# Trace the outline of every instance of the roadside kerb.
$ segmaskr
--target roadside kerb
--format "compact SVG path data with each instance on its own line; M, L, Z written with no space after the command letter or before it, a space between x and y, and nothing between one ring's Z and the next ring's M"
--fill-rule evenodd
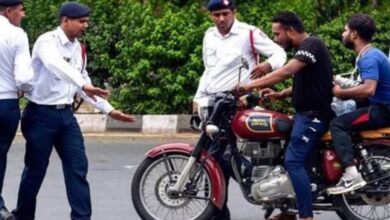
M74 115L78 122L83 133L97 134L100 133L111 133L120 135L122 134L126 136L126 134L131 133L135 135L140 134L151 135L155 134L159 136L163 135L168 136L178 134L197 134L189 127L189 122L191 115L183 115L185 114L177 115L136 115L136 122L130 123L126 123L114 120L106 115L99 113L79 113ZM20 134L20 125L19 123L18 133Z
M189 125L190 115L136 115L137 120L133 123L126 123L114 120L107 116L103 114L76 114L76 117L79 123L80 127L83 132L139 132L145 134L173 134L187 132L192 132L192 131Z

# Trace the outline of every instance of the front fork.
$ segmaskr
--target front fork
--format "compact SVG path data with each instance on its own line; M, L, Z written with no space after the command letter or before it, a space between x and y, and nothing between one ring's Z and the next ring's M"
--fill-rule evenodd
M176 183L168 188L168 192L175 194L182 192L189 179L191 171L194 170L197 160L202 157L201 156L202 150L204 145L208 140L208 138L204 131L201 133L201 137L198 142L190 156L188 161L180 175Z
M193 170L195 164L197 159L195 157L191 156L190 156L188 161L186 165L180 175L177 181L174 185L169 187L168 192L172 193L173 194L182 192L184 188L184 186L187 181L189 177L190 171Z

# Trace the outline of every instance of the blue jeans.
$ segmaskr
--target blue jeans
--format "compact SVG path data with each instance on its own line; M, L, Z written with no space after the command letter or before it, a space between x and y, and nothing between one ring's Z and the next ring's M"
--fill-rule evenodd
M20 118L19 99L6 99L4 100L0 100L0 209L6 208L4 201L1 195L6 168L7 158L7 154L9 150L16 133Z
M318 144L322 136L328 130L328 117L320 118L297 113L294 117L294 122L289 144L286 151L285 160L285 167L290 177L296 196L297 204L300 218L313 217L312 198L312 194L310 182L307 172L305 168L307 162L313 153L315 148Z
M17 207L14 213L18 219L27 220L34 219L35 215L36 203L37 195L46 173L49 162L50 155L54 147L61 159L65 182L68 201L71 207L71 220L90 220L91 214L91 205L89 185L86 178L88 167L88 163L85 151L84 142L80 128L74 116L70 105L62 109L57 109L51 106L46 106L29 103L28 104L22 115L21 126L22 132L26 140L25 166L22 176L18 196Z

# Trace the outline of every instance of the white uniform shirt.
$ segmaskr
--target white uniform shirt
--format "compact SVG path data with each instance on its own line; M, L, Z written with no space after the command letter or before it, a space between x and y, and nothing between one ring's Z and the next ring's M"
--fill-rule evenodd
M92 82L85 69L86 63L83 65L81 45L77 39L73 42L69 40L62 29L59 26L56 30L48 32L40 36L34 45L32 55L32 66L34 71L33 86L33 90L25 95L29 100L37 104L46 105L53 105L72 104L74 95L77 93L83 97L87 102L107 114L114 109L106 100L98 97L96 102L89 98L82 90L82 86Z
M211 27L206 32L203 41L203 59L205 70L200 80L198 89L194 99L195 102L211 94L233 89L238 82L238 74L241 63L241 58L245 58L248 62L249 66L249 70L241 69L241 84L250 81L250 72L256 66L256 61L254 57L250 37L250 32L253 31L253 46L258 54L268 57L267 61L274 70L282 66L286 61L287 56L284 50L270 39L260 30L254 26L235 20L229 33L223 37L216 27Z
M31 90L31 86L30 81L33 76L33 72L31 68L31 59L28 40L26 33L22 29L11 24L7 18L1 15L0 16L0 32L1 30L0 39L0 99L18 99L17 92L21 91L25 92Z

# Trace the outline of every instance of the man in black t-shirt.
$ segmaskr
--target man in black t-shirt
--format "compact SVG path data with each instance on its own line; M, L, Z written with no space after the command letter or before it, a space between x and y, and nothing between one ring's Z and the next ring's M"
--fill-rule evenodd
M293 86L280 92L276 92L269 90L267 96L275 98L284 98L290 95L293 97L293 103L296 113L294 116L294 122L289 144L286 151L285 160L285 167L291 179L293 187L296 193L297 204L300 219L313 219L311 184L305 166L313 151L323 135L328 129L328 124L332 114L330 106L332 98L332 82L333 78L332 73L330 55L324 43L317 37L311 36L305 32L303 24L296 14L289 12L282 12L274 17L273 22L272 29L275 41L283 46L285 50L292 50L296 51L294 57L285 65L261 78L241 86L244 89L248 91L256 88L261 89L266 88L293 76ZM293 217L283 214L276 216L270 219L285 219Z
M330 56L325 44L318 37L312 36L308 36L300 45L298 50L295 54L293 58L306 64L306 66L302 68L294 75L292 95L294 108L297 112L314 111L322 111L331 112L330 104L333 96L331 92L333 87L332 80L332 72Z

